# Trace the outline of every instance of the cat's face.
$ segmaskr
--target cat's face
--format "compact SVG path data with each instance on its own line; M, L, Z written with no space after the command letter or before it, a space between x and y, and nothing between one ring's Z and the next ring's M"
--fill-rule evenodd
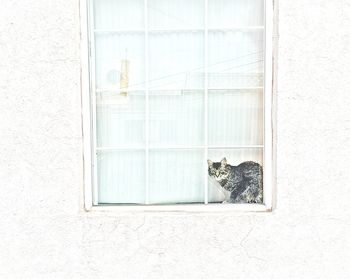
M216 180L220 182L221 181L227 179L229 174L229 167L228 167L226 158L224 158L219 162L213 162L210 160L206 161L208 162L208 174Z

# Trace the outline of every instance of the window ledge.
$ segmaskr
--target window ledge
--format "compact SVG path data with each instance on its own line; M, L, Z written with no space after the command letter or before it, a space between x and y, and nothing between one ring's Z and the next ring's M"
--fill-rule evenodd
M155 212L159 213L166 212L207 213L216 212L224 213L235 212L271 212L272 208L264 204L209 204L175 205L118 205L112 204L110 205L99 205L87 207L84 209L88 212L111 212L122 213L131 212L129 213L138 212Z

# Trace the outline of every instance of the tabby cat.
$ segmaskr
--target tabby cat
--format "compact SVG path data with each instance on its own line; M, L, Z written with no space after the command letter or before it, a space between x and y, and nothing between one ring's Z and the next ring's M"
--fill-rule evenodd
M226 158L222 158L221 162L213 162L210 160L208 160L208 172L209 176L215 179L223 188L231 193L229 200L223 202L238 203L263 203L263 173L262 166L257 163L251 161L247 161L242 163L237 166L232 166L228 164Z

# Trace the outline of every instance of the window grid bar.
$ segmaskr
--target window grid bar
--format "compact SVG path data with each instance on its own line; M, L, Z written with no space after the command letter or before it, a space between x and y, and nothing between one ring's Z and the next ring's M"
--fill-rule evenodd
M247 87L242 86L240 87L231 87L233 88L227 87L221 87L223 88L217 87L208 87L208 90L215 91L220 91L241 90L256 90L263 89L263 86L245 86ZM121 89L111 88L98 88L96 89L96 93L100 93L109 92L114 93L114 92L118 93L122 91L125 92L131 92L144 91L146 90L145 86L144 88L134 88L130 87L132 88ZM167 88L149 88L149 91L153 91L158 92L158 91L162 92L167 91L204 91L204 88L187 88L169 87Z
M264 26L256 25L258 26L241 26L211 27L206 29L206 30L211 31L217 31L222 32L229 31L233 31L248 30L246 31L263 30ZM153 33L160 32L200 32L205 31L205 29L201 28L171 28L163 29L159 28L155 29L153 28L148 30L150 31L148 32L155 32ZM93 32L98 33L143 33L145 29L94 29Z
M148 0L144 0L144 17L145 31L144 29L145 35L145 180L146 178L145 185L145 205L149 204L149 113L150 115L149 108L149 55L148 57L149 53L148 45L149 47L148 37L149 33L148 26Z
M260 149L264 147L264 145L240 145L220 146L211 146L207 145L209 146L149 146L148 149L151 150L168 150L189 149L219 149L253 149L255 148ZM145 146L125 146L121 147L97 147L96 150L99 151L104 151L125 150L145 150Z
M204 156L205 158L203 163L204 181L204 204L208 204L208 173L207 169L208 149L208 0L205 0L204 5L205 5L204 10L204 65L204 100L205 128L205 145Z

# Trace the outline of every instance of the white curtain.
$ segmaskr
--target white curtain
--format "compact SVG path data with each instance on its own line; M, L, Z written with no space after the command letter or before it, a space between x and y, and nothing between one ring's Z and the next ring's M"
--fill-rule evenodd
M207 177L203 170L206 147L210 160L219 161L225 156L233 166L249 159L263 164L263 90L264 0L208 0L208 34L206 42L204 0L147 0L148 29L146 41L144 0L93 0L94 21L93 26L95 62L94 90L96 101L96 149L98 196L100 203L145 203L147 192L149 204L204 202L204 187ZM208 119L208 146L205 146L205 45L207 45L208 101L207 107ZM123 61L129 61L128 88L125 92L120 89L120 72ZM224 198L213 183L209 180L209 202L218 202ZM146 110L146 88L149 102ZM148 149L148 161L146 157L146 145Z

